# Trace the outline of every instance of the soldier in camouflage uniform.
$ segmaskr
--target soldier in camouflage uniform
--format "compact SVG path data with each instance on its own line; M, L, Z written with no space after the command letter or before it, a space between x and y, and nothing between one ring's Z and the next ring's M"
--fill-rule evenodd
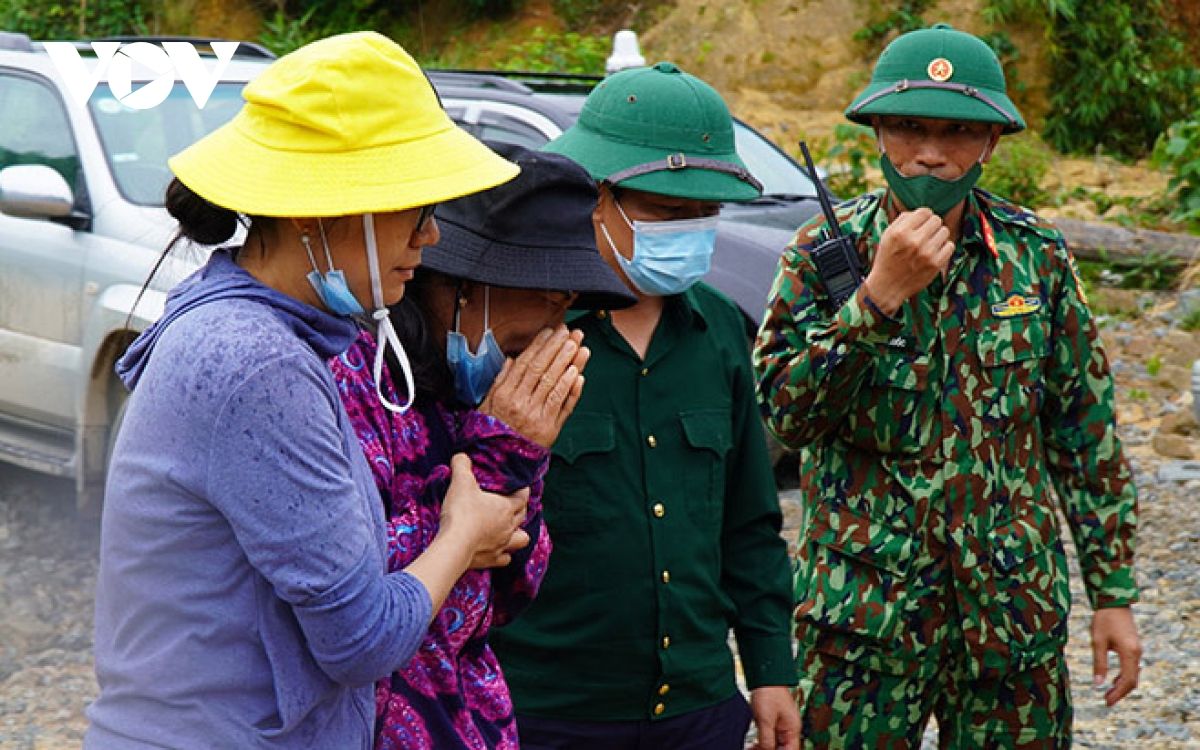
M1059 231L1027 210L973 187L1000 136L1025 127L1007 94L1002 69L990 48L971 35L941 25L900 36L882 53L869 86L846 111L849 119L875 128L888 187L845 202L836 211L841 231L853 237L866 279L837 310L809 252L830 233L820 217L801 228L783 258L755 350L760 400L773 431L789 446L802 449L800 477L805 506L795 581L800 705L805 747L917 748L930 715L937 718L942 748L1057 748L1069 746L1072 711L1064 653L1071 591L1054 496L1073 535L1091 607L1095 683L1104 686L1108 651L1119 654L1120 672L1103 696L1110 706L1136 686L1140 645L1129 605L1136 599L1133 569L1136 493L1115 431L1112 379L1071 256Z

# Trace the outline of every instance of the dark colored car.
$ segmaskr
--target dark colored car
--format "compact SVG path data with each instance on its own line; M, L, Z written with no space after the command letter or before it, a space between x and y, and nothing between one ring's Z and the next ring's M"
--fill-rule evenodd
M801 223L819 211L816 188L802 167L751 127L735 119L735 134L738 151L751 171L764 185L764 196L749 203L724 203L712 267L705 280L732 298L746 315L748 327L758 327L780 255ZM467 71L430 71L430 76L452 118L480 139L517 143L537 149L575 122L588 92L600 81L600 77L547 74Z

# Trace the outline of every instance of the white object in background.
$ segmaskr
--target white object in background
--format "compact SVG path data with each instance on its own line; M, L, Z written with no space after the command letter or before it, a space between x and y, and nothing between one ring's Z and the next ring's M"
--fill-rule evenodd
M642 67L646 65L646 60L641 54L636 33L628 29L624 29L615 33L613 41L613 52L606 60L606 73L611 74L627 68L636 67Z
M1192 382L1193 407L1198 421L1200 421L1200 359L1193 364Z

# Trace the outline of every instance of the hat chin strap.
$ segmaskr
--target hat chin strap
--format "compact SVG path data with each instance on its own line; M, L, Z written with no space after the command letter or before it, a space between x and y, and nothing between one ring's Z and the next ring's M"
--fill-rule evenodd
M394 413L403 414L412 406L415 390L411 367L405 351L398 338L383 298L373 213L367 213L362 216L374 310L371 315L377 323L377 349L373 365L373 374L378 398L383 406ZM383 393L381 382L387 346L393 347L405 378L407 402L402 405L393 404Z

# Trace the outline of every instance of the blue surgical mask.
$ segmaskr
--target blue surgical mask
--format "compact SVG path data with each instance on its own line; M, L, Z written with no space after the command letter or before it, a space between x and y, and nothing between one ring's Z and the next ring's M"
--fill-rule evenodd
M306 277L327 309L335 315L344 316L351 316L363 314L365 310L349 289L343 271L334 268L332 258L322 223L318 218L318 227L329 270L324 273L320 272L311 247L311 241L307 232L301 233L301 241L307 252L313 269Z
M382 405L391 412L402 414L412 406L415 388L410 364L393 326L383 297L373 214L367 213L362 216L364 236L374 309L371 316L376 322L376 353L373 372L377 395ZM306 277L327 309L333 314L346 317L366 314L365 309L351 292L342 271L334 268L329 246L322 221L318 218L318 227L329 270L323 273L319 270L307 232L301 233L301 241L306 250L313 269ZM403 404L395 404L386 398L381 388L386 351L390 347L394 350L405 380L407 401Z
M477 351L472 354L467 338L459 331L460 307L456 305L454 317L454 330L447 333L447 361L453 375L456 397L465 404L476 406L482 402L504 365L505 357L489 325L490 287L485 286L484 331Z
M623 219L632 228L634 240L633 257L627 260L616 246L603 222L600 227L626 277L643 295L664 296L682 293L696 283L709 271L716 238L718 220L716 216L681 220L646 222L629 220L619 202L614 202Z

